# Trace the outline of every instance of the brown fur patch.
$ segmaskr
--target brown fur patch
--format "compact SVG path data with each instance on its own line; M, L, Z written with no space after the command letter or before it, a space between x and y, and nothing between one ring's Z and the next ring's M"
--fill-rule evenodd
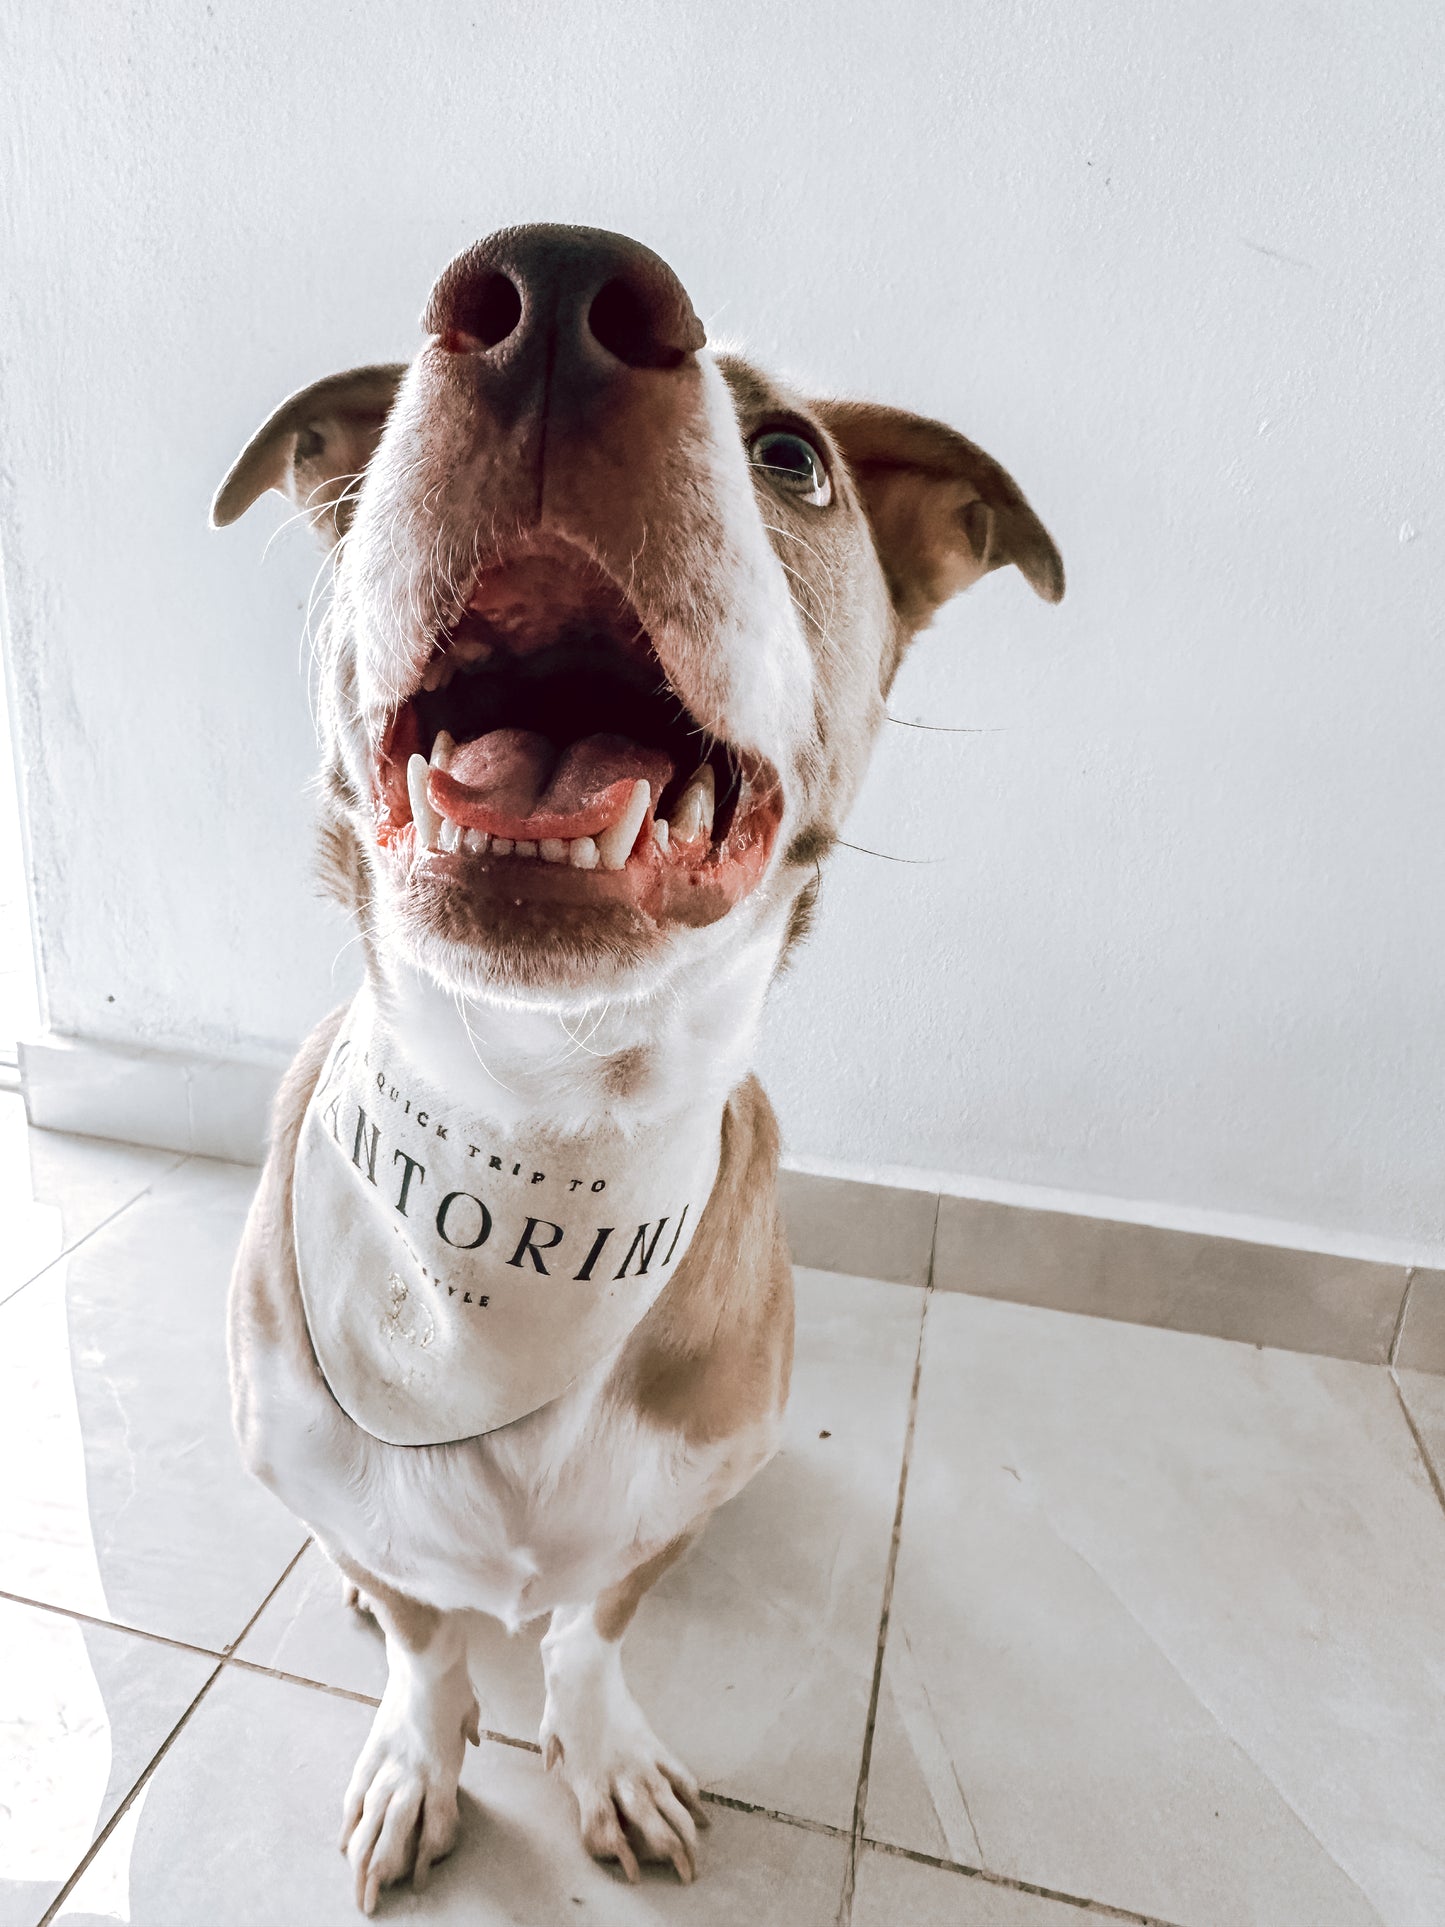
M733 1435L782 1412L790 1376L793 1340L792 1273L775 1198L779 1143L775 1117L758 1080L751 1075L735 1091L724 1114L720 1171L693 1242L672 1280L630 1339L611 1378L610 1392L656 1426L678 1431L694 1447Z
M783 947L779 962L780 971L789 964L794 949L805 940L813 925L821 886L821 876L815 876L804 888L792 905Z
M829 853L838 834L831 826L820 823L813 823L800 830L790 842L784 860L788 865L809 866L817 864Z
M390 1587L345 1555L331 1552L334 1563L368 1598L387 1632L409 1651L421 1654L429 1645L443 1616L437 1609L412 1599Z
M631 1097L645 1082L652 1067L652 1053L643 1046L634 1046L616 1053L607 1064L606 1080L609 1090L620 1099Z
M695 1531L681 1535L640 1565L621 1582L600 1595L594 1606L594 1623L599 1636L610 1643L620 1640L626 1631L644 1594L676 1561L693 1541L701 1527L700 1523Z

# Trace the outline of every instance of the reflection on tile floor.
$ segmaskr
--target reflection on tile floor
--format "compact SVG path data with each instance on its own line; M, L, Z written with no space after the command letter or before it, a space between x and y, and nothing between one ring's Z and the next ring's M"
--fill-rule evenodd
M58 1134L28 1131L21 1096L0 1093L0 1219L5 1231L0 1255L0 1304L64 1252L71 1249L183 1160L175 1153Z
M885 1283L801 1272L798 1372L786 1449L647 1600L629 1639L630 1676L644 1706L717 1797L695 1889L657 1875L631 1891L581 1854L566 1796L529 1750L491 1742L468 1754L461 1844L426 1896L390 1895L383 1914L429 1921L757 1923L757 1927L1065 1927L1085 1905L1176 1927L1436 1927L1445 1917L1445 1517L1413 1433L1445 1465L1445 1380L1199 1338ZM336 1577L294 1521L240 1471L229 1437L222 1315L226 1275L254 1172L58 1137L32 1139L0 1099L15 1153L0 1168L36 1174L12 1195L0 1292L0 1773L0 1927L347 1922L355 1917L335 1836L340 1796L383 1679L377 1634L341 1608ZM487 1727L530 1742L541 1706L535 1631L511 1639L480 1621L472 1659ZM866 1730L890 1560L895 1579L874 1732ZM914 1426L902 1532L893 1529L911 1410ZM851 1822L866 1759L864 1838L854 1861Z
M216 1667L210 1657L77 1619L67 1614L0 1601L0 1727L4 1748L0 1782L0 1927L33 1927Z

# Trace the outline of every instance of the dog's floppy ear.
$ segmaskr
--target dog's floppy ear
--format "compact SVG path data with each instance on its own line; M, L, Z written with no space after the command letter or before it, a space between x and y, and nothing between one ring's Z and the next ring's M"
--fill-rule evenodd
M407 365L387 364L361 367L324 378L288 397L257 430L219 487L211 507L211 526L221 528L237 520L267 488L284 493L309 519L327 547L333 545L351 523L356 483L374 452Z
M1015 564L1042 598L1056 603L1064 594L1064 568L1052 539L1009 474L984 451L942 423L875 404L825 401L814 407L841 448L867 510L880 560L899 616L911 632L924 626L942 603L994 568Z

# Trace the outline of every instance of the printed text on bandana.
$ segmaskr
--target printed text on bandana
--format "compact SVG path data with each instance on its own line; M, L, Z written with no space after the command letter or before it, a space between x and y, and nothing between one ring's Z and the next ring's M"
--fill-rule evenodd
M436 1238L455 1251L474 1252L487 1245L511 1267L526 1270L528 1263L543 1276L581 1259L571 1278L586 1283L621 1255L613 1280L647 1274L655 1261L663 1271L672 1263L692 1206L685 1201L673 1224L668 1213L630 1227L592 1223L573 1214L563 1223L517 1209L506 1187L549 1185L569 1201L581 1190L589 1202L607 1191L607 1179L534 1170L462 1138L452 1139L450 1126L419 1105L363 1055L367 1096L375 1089L371 1113L353 1095L342 1079L350 1051L349 1040L340 1047L323 1092L322 1121L339 1147L349 1147L350 1161L365 1181L387 1194L397 1216L411 1220L433 1218ZM415 1134L430 1135L438 1146L451 1145L453 1173L461 1155L477 1162L473 1189L443 1189L435 1172L443 1154L427 1150L433 1171L417 1152ZM396 1108L413 1127L413 1150L383 1137L381 1118L394 1125ZM490 1300L465 1291L464 1300L485 1306ZM478 1193L483 1182L491 1202ZM455 1297L455 1284L445 1287Z
M510 1136L421 1074L364 989L348 1012L304 1118L293 1183L296 1252L303 1304L318 1362L339 1403L359 1424L390 1443L427 1444L478 1435L536 1410L618 1346L651 1306L686 1254L715 1179L721 1133L721 1103L629 1136L605 1124L583 1139L538 1127Z

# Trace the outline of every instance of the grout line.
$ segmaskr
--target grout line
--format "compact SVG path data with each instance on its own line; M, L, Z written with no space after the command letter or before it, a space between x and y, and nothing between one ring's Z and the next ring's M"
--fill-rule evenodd
M39 1922L37 1927L49 1927L80 1880L151 1779L161 1763L222 1671L222 1665L219 1661L181 1715L149 1762L92 1843Z
M927 1271L925 1281L926 1288L931 1290L934 1284L937 1250L937 1238L941 1212L942 1193L935 1195L934 1213L930 1236L930 1240Z
M111 1620L58 1603L0 1589L0 1601L50 1613L103 1629L114 1631L152 1643L220 1661L226 1657L223 1651L179 1639L120 1621Z
M1396 1364L1400 1345L1404 1330L1408 1308L1417 1272L1417 1267L1407 1267L1400 1306L1391 1339L1387 1357L1387 1365L1393 1369Z
M317 1690L329 1695L376 1708L381 1703L378 1697L311 1677L232 1654L222 1656L226 1666L286 1683Z
M312 1537L309 1533L238 1634L221 1648L223 1658L229 1658L254 1626L313 1542Z
M922 1304L892 1530L881 1603L877 1645L872 1676L842 1891L836 1918L836 1927L850 1927L859 1853L861 1848L882 1677L917 1415L927 1315L933 1288L933 1264L931 1255Z
M1043 1898L1099 1917L1131 1923L1133 1927L1175 1927L1163 1918L1076 1895L1039 1884L950 1860L884 1841L865 1838L864 1844L871 1850L972 1879L977 1879L990 1886Z
M29 1277L17 1285L0 1300L0 1309L11 1303L24 1291L44 1277L56 1266L71 1256L145 1197L164 1179L169 1177L185 1163L189 1161L188 1154L182 1154L175 1163L156 1175L151 1182L124 1201L81 1236L65 1247Z
M707 1804L753 1816L764 1817L774 1822L834 1839L845 1840L850 1838L848 1829L711 1791L702 1788L701 1797Z
M255 1662L233 1658L234 1649L252 1628L312 1541L309 1535L235 1639L227 1645L211 1647L160 1633L122 1621L113 1620L56 1602L0 1589L0 1601L68 1618L80 1623L138 1638L147 1642L260 1671L272 1671ZM278 1674L326 1690L344 1690L328 1688L321 1682L305 1680L299 1676Z
M1397 1371L1392 1368L1390 1374L1401 1410L1433 1490L1441 1508L1445 1511L1445 1489L1427 1446L1406 1400L1400 1384Z

